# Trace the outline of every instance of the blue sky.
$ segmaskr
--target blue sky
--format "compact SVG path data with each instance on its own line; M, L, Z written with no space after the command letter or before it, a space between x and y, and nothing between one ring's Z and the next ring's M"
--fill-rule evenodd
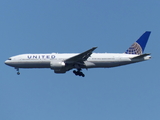
M54 120L95 120L99 119L104 120L108 119L111 120L160 120L160 84L159 63L160 59L159 52L159 42L160 38L159 33L160 29L160 17L159 13L160 9L160 1L156 0L120 0L91 0L67 0L69 1L59 0L29 0L25 1L17 0L0 1L0 14L1 18L0 23L0 38L1 42L0 46L1 50L0 69L1 69L0 82L0 119L3 120ZM26 53L48 53L57 52L61 53L82 52L95 46L99 47L94 52L117 52L122 53L146 31L150 31L152 32L145 50L146 53L152 53L152 59L148 61L120 67L105 69L98 69L82 70L86 74L85 78L75 76L71 71L61 75L55 74L51 69L20 69L21 75L17 76L15 69L5 65L3 62L11 56Z

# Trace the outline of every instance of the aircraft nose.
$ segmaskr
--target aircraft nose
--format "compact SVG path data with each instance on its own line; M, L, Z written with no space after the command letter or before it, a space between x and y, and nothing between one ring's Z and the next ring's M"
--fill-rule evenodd
M7 64L9 62L7 60L3 63Z
M9 65L9 61L7 59L5 62L6 65Z
M4 63L9 66L15 67L13 66L15 65L14 61L10 60L6 60Z

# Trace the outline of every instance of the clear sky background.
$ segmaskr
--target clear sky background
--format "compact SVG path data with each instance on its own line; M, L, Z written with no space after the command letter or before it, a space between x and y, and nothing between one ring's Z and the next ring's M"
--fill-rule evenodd
M160 64L159 48L160 40L160 0L72 0L6 0L0 2L0 52L0 68L1 72L0 79L0 120L160 120L160 76L159 72ZM70 71L65 74L55 74L51 69L20 69L21 75L18 76L15 69L4 64L5 60L12 56L25 53L48 53L57 52L61 53L82 52L96 46L98 47L95 52L123 53L134 42L146 31L152 32L144 53L152 53L152 60L116 68L96 69L82 70L86 74L85 78L76 76Z

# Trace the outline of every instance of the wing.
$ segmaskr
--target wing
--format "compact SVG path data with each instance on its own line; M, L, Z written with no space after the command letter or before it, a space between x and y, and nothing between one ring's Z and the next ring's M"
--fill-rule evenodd
M88 59L88 56L89 58L92 53L97 47L94 47L84 52L72 57L65 60L64 62L67 63L82 63Z

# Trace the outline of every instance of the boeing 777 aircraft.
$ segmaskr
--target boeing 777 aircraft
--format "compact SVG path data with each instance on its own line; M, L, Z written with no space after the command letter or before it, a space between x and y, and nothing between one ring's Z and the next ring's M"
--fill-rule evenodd
M93 51L98 47L94 47L84 52L75 54L71 53L66 53L60 54L56 53L44 54L23 54L11 57L7 60L6 59L5 64L15 68L17 69L17 74L20 75L19 68L51 68L56 73L65 73L70 70L73 69L77 69L72 72L76 75L84 77L85 76L83 72L82 73L82 69L95 68L106 68L120 66L143 61L148 60L151 58L150 54L143 54L146 45L149 38L151 32L147 30L144 34L123 53L93 53Z

